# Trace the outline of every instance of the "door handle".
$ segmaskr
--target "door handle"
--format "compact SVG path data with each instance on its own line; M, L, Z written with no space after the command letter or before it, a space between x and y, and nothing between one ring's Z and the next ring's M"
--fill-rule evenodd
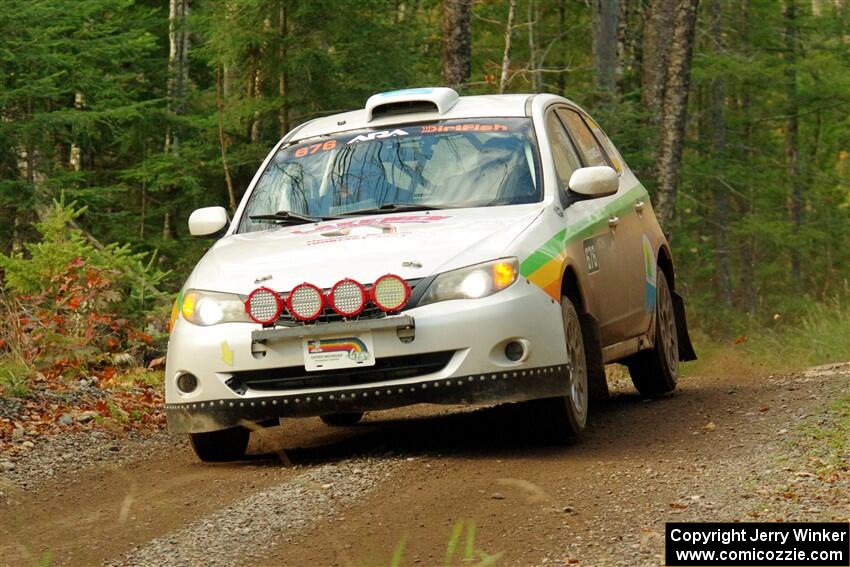
M636 200L634 204L634 208L638 213L642 212L645 206L645 202L642 200Z
M620 221L619 217L615 216L610 216L608 220L608 225L610 228L614 228L618 225Z

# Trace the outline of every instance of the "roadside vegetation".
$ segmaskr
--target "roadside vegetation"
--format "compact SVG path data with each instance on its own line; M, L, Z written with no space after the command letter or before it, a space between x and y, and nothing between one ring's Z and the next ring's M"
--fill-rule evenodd
M0 448L5 441L87 423L102 424L113 429L158 426L162 420L158 407L161 401L161 362L165 344L167 312L165 295L157 287L166 273L156 269L146 253L132 253L128 246L104 245L87 238L75 222L86 210L57 200L36 225L40 240L25 245L25 251L0 256L0 268L5 274L5 284L0 296Z
M705 375L764 374L790 372L831 362L850 361L850 302L845 297L820 302L810 299L802 304L801 312L777 310L773 315L761 319L746 317L731 311L724 314L727 329L720 331L721 322L706 326L705 319L718 319L718 313L709 311L703 312L694 310L690 320L695 322L692 338L699 356L698 360L684 365L684 374Z
M846 479L850 474L850 416L850 386L845 385L844 389L837 389L835 396L829 405L827 413L816 422L810 423L802 429L801 435L797 443L801 453L807 455L809 467L824 480L834 481L842 474Z

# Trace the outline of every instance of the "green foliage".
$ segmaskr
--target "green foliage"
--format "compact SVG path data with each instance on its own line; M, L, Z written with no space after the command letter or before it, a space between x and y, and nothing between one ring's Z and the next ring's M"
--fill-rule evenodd
M27 378L29 373L29 368L23 363L14 361L10 357L6 358L0 358L0 397L26 397L30 392Z
M403 537L394 550L390 563L390 567L401 567L403 561L404 553L406 547L407 539Z
M27 254L20 252L6 256L0 253L0 267L5 273L5 283L9 290L20 295L37 295L54 291L56 278L67 273L66 269L78 259L84 259L85 267L115 274L115 281L110 282L110 294L105 298L122 313L137 321L143 320L147 310L160 309L167 301L167 296L157 288L167 274L154 267L154 258L144 253L133 253L128 245L111 244L104 246L90 240L76 225L76 220L86 212L85 208L77 208L75 203L65 204L63 199L54 203L52 208L44 212L44 219L34 225L41 238L39 242L25 244Z
M45 551L42 555L40 559L38 560L37 565L39 567L50 567L53 563L53 555L50 551Z
M447 546L446 555L444 563L447 566L452 565L457 556L459 560L458 563L464 565L474 565L482 567L492 565L498 562L503 553L489 554L475 547L475 543L476 531L475 522L470 520L465 522L461 520L454 524ZM463 552L458 556L458 552L463 544ZM464 538L464 531L467 533Z
M476 531L475 522L459 520L454 524L447 543L445 559L441 565L448 567L455 565L467 565L477 567L486 567L497 564L502 557L503 553L490 554L476 547L475 541L476 537ZM404 564L404 554L408 538L403 537L394 550L390 562L390 567L399 567Z
M26 244L26 252L0 256L0 267L5 275L5 286L14 296L3 299L3 327L0 331L0 355L25 367L27 372L17 372L15 376L26 376L36 369L47 375L81 375L93 369L112 365L112 354L119 352L140 355L153 344L153 336L137 329L143 325L162 338L169 300L157 287L166 275L153 266L152 258L146 261L144 253L132 253L128 246L102 245L87 238L75 223L85 211L59 201L43 213L43 220L35 225L42 240Z

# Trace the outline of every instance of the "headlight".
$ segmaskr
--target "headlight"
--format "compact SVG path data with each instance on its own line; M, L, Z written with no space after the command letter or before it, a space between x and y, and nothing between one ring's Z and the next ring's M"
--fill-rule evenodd
M486 297L505 289L514 283L518 276L518 258L512 257L479 264L441 274L435 278L418 304L419 306L441 301L456 299L470 299Z
M245 310L244 300L238 295L234 294L190 289L183 294L181 310L181 314L187 321L200 326L208 326L228 322L251 322Z

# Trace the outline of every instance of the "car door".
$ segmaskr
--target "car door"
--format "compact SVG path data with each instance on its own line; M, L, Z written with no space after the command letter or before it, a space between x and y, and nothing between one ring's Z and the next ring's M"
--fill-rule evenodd
M610 255L608 280L611 284L599 288L600 301L609 305L608 326L609 345L639 334L637 327L643 317L643 271L640 229L632 204L623 202L629 198L625 194L633 185L626 178L619 156L611 156L588 124L593 122L575 108L558 108L558 114L573 139L585 166L610 166L618 172L620 186L617 193L606 200L604 213L607 220L607 237L611 242L608 251Z
M598 320L603 346L620 341L618 329L620 314L626 307L623 294L612 294L607 291L617 288L615 231L609 228L605 210L617 195L604 197L583 199L569 199L570 204L564 209L563 220L570 233L576 232L580 234L584 258L577 258L577 267L583 274L586 284L584 292L592 297L593 314ZM547 135L549 139L561 191L566 192L572 172L587 164L558 114L562 107L555 107L548 112L546 119Z
M584 115L585 120L597 139L606 150L615 168L621 176L621 190L629 195L620 210L627 210L622 221L624 234L628 240L630 248L625 261L629 264L628 277L632 280L629 284L630 308L626 333L630 336L638 336L648 331L654 311L654 296L656 268L651 236L657 229L657 221L652 210L648 194L643 188L638 189L639 182L625 165L619 152L612 142L591 117Z

